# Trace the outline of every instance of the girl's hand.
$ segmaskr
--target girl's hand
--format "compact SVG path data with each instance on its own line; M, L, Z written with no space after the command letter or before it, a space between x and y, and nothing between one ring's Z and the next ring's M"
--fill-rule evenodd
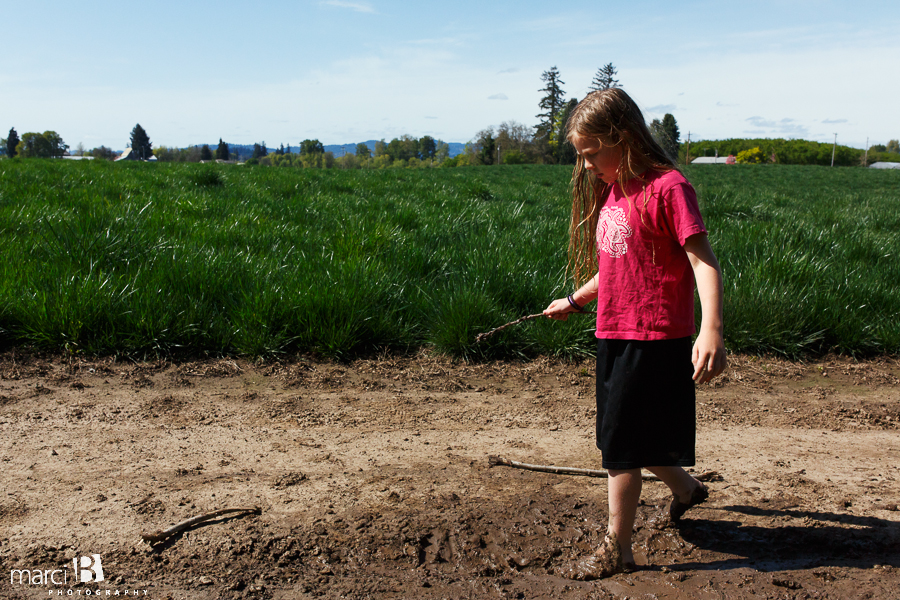
M562 321L567 321L569 313L574 312L576 310L572 307L567 298L562 298L553 301L542 313L549 318Z
M557 320L566 321L570 313L579 312L577 308L571 304L574 302L583 307L593 300L597 297L598 281L599 274L593 276L590 280L570 296L554 300L542 313L549 318ZM574 299L570 302L569 297Z
M696 383L706 383L723 372L727 363L724 341L720 331L701 328L692 350L692 362L695 368L693 379Z

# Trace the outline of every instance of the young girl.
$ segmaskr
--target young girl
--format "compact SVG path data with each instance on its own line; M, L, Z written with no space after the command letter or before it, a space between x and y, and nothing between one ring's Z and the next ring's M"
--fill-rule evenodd
M579 155L573 174L573 205L569 244L570 268L580 288L566 298L557 299L543 311L547 317L563 320L597 298L597 444L609 476L609 523L606 537L595 553L565 568L563 574L574 579L596 579L635 568L632 546L632 530L642 488L641 467L658 476L673 492L665 511L676 522L686 510L706 500L709 490L682 468L694 464L695 412L694 384L706 382L722 372L726 366L722 310L723 285L719 266L708 240L693 189L652 136L638 107L623 90L615 88L591 93L575 107L568 122L568 138ZM695 280L702 309L701 327L692 348Z

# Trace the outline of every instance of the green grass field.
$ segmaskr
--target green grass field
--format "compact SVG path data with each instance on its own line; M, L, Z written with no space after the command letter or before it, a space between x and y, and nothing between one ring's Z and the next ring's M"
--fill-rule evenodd
M0 167L0 337L4 345L30 345L41 349L137 355L196 353L260 355L300 351L344 358L385 350L403 352L425 346L465 358L548 355L571 356L593 353L591 317L571 318L567 324L540 319L507 330L478 346L474 335L545 307L550 300L572 289L564 277L570 168L534 165L417 170L308 170L197 164L114 164L98 161L3 160ZM900 173L867 169L744 165L687 167L684 172L695 185L726 280L726 342L733 351L779 353L791 356L833 351L850 354L898 353L900 342Z

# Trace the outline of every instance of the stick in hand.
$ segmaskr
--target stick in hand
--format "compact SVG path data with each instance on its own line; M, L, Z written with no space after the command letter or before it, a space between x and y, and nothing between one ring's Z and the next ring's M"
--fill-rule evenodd
M518 324L528 320L543 316L543 313L535 313L537 314L528 315L503 325L484 333L478 334L475 339L475 343L479 343L497 333L507 328Z

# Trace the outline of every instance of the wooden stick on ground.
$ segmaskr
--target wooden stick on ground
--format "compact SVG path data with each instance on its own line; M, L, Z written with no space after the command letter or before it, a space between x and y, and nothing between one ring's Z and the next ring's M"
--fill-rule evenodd
M261 509L258 507L243 507L239 508L227 508L214 511L185 520L167 529L148 533L143 531L141 536L144 541L151 544L161 542L176 534L186 530L200 523L214 519L225 514L234 513L261 514Z
M607 478L609 473L604 469L597 470L567 467L563 467L543 465L533 465L510 460L503 457L495 456L489 456L489 464L491 467L498 466L507 466L519 469L559 474ZM722 480L721 476L715 471L711 471L693 475L696 480L703 481L718 481ZM642 473L642 479L649 481L659 481L659 478L652 474Z

